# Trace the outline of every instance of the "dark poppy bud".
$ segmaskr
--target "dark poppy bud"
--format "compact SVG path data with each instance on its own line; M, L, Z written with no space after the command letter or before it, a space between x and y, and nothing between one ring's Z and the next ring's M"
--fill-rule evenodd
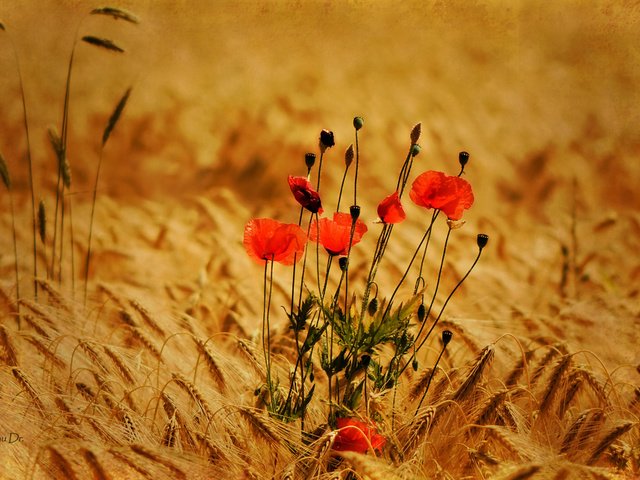
M360 214L360 206L356 205L352 205L350 208L350 212L353 223L354 222L359 218Z
M347 149L345 152L345 164L346 168L350 168L349 167L353 161L354 157L354 149L352 143Z
M444 346L446 347L450 342L452 338L453 334L450 330L444 330L442 333L442 341Z
M412 144L410 152L412 157L413 157L417 156L420 152L421 151L421 147L417 144Z
M305 156L305 162L308 169L311 169L314 165L316 160L316 156L315 153L306 153Z
M489 239L488 235L484 234L478 234L477 237L477 244L480 250L482 250L487 244Z
M312 372L311 370L309 378L311 382L313 382L315 378L313 370Z
M378 301L376 297L369 302L368 309L367 309L370 316L374 316L377 311L378 307Z
M412 362L412 367L414 371L417 371L418 369L418 362L416 358L414 358Z
M364 120L362 117L358 116L355 116L353 120L353 125L356 130L360 130L363 126L364 122Z
M347 270L348 264L348 258L344 256L339 258L339 266L341 271L344 272Z
M417 123L413 128L410 135L411 143L416 145L419 140L421 132L421 123Z
M463 151L459 153L459 163L463 169L468 162L470 156L468 152L464 151Z
M365 369L369 366L371 359L370 355L369 355L366 354L361 357L361 364Z
M326 130L322 130L320 134L320 146L323 150L327 148L333 147L335 144L334 135L332 131Z
M426 308L424 304L422 302L418 308L417 314L419 322L423 322L425 318L426 312Z

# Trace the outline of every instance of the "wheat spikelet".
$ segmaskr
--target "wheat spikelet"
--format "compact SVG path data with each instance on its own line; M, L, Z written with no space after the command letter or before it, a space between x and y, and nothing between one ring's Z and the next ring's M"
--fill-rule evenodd
M85 417L85 420L91 427L102 439L105 444L110 445L122 445L121 440L117 438L95 419L89 416L90 417Z
M265 374L264 366L262 364L258 359L255 352L255 348L253 343L243 339L239 339L237 343L239 349L249 361L256 371L256 372L262 376Z
M116 352L110 347L106 345L103 345L103 350L116 367L117 371L119 372L120 376L130 384L134 384L135 382L133 374Z
M164 446L172 448L176 447L176 444L178 440L178 425L175 416L171 416L165 425L163 429L162 439L161 442Z
M119 310L119 317L122 322L126 325L132 327L137 327L138 325L136 321L133 317L125 308Z
M517 458L526 458L526 456L523 452L522 448L520 447L513 441L511 432L510 431L500 427L495 426L487 429L488 435L498 443L502 447Z
M456 381L460 373L458 369L454 369L444 373L446 374L434 385L432 396L432 403L438 403L442 398L449 388L454 381Z
M118 46L110 40L90 35L82 37L82 41L95 46L111 51L119 53L124 53L124 49Z
M141 328L135 327L130 327L129 330L136 339L155 357L159 360L161 359L161 354L159 349L153 344L151 340Z
M387 464L370 456L348 451L340 452L340 455L346 462L352 466L356 474L372 480L394 480L400 479Z
M409 400L414 401L421 396L429 381L433 368L429 367L423 370L420 374L418 378L410 389L409 392Z
M63 476L57 478L64 478L68 480L78 480L79 478L76 473L70 461L59 451L55 447L51 446L46 447L49 453L51 461L51 466Z
M205 360L207 366L210 373L212 377L216 382L222 391L224 392L226 388L226 384L224 376L216 358L214 352L212 352L208 345L203 342L204 341L197 339L196 343L201 354Z
M0 358L6 366L18 366L18 356L12 340L10 335L5 326L0 324L0 348L1 346L0 354Z
M205 415L208 421L213 417L212 411L208 403L197 387L191 382L178 373L173 373L172 377L175 382L187 392L196 403Z
M54 401L59 410L62 412L65 419L68 424L73 424L77 425L80 424L80 420L76 417L67 404L62 396L58 395L54 399Z
M150 480L156 480L156 476L153 475L147 470L140 465L134 460L126 454L120 451L114 449L110 449L109 452L113 457L117 459L124 464L144 477Z
M594 393L602 403L604 406L608 405L608 400L607 395L602 384L598 380L592 372L582 367L576 367L573 373L577 376L583 379L591 388Z
M493 359L495 350L494 345L487 345L478 356L467 377L464 381L452 396L452 400L459 402L466 400L474 389L475 387L481 379L484 371L491 363Z
M540 412L543 413L547 411L551 406L556 395L561 385L564 374L570 366L571 362L571 355L565 355L560 358L550 377L540 405Z
M93 348L89 342L83 340L79 342L80 349L81 348L92 362L95 365L104 373L108 373L109 371L108 367L107 367L97 351Z
M562 467L557 471L555 477L554 475L553 480L565 480L569 477L572 472L568 467Z
M44 405L40 399L38 393L32 385L28 378L22 371L19 367L12 367L12 373L21 387L26 391L29 396L32 400L38 411L43 418L46 418L46 410Z
M295 480L296 478L296 465L295 463L291 463L284 469L282 473L279 477L280 480Z
M581 453L590 441L602 427L605 421L605 412L600 409L591 409L587 419L582 425L575 440L574 444L579 448Z
M116 306L120 310L125 310L125 304L120 298L111 288L104 284L98 284L98 290L106 295Z
M239 407L238 411L249 423L253 428L254 432L259 436L263 438L268 442L272 442L281 443L282 437L277 428L278 425L269 417L265 416L251 408L243 407Z
M50 350L48 346L43 343L39 338L33 335L25 334L23 337L37 349L47 360L51 362L53 366L60 368L64 368L65 364L55 353Z
M168 418L175 418L176 423L180 430L183 445L194 450L196 446L196 442L193 437L192 433L192 429L177 408L173 399L169 395L162 391L161 398L165 412Z
M569 381L569 386L559 402L557 413L558 418L563 418L568 408L581 386L583 382L582 378L572 375Z
M310 456L310 460L307 464L306 460L303 465L304 475L304 480L314 478L321 472L326 471L327 466L335 439L339 433L334 430L329 430L320 436L313 444L313 448Z
M406 454L417 447L427 435L436 413L436 408L432 406L430 406L420 409L410 422L408 422L398 429L398 440L402 448L403 453Z
M86 448L81 448L80 450L85 461L89 466L93 476L93 480L111 480L112 477L109 475L107 470L102 466L98 460L96 455L90 450Z
M479 412L475 419L470 422L471 424L480 425L489 424L496 415L497 411L509 393L513 391L509 389L502 389L489 396L479 408Z
M544 372L545 369L551 362L555 357L561 353L561 344L554 344L549 350L545 356L541 359L537 367L534 371L530 379L531 384L535 384Z
M0 178L4 184L7 190L11 190L11 180L8 168L6 161L1 153L0 154Z
M138 18L134 15L124 10L118 8L112 7L102 7L93 9L90 13L92 15L106 15L111 17L116 20L123 20L134 24L138 24L139 22Z
M162 465L172 472L173 478L186 480L187 478L186 474L179 468L174 464L165 458L161 455L146 447L138 444L130 445L130 448L134 453L150 460L151 461Z
M607 448L621 436L628 432L636 423L628 421L617 426L612 429L604 436L593 450L589 459L586 465L593 465Z
M38 334L48 340L51 339L50 335L33 315L25 313L21 317L25 322L29 326L35 330Z
M121 115L125 107L131 92L131 87L129 87L119 101L111 115L104 130L102 139L102 143L103 147L107 142ZM104 45L105 48L114 49L110 47L116 47L110 41L110 45ZM117 47L120 51L124 51L118 47ZM105 41L103 38L99 40ZM90 41L89 43L94 43Z
M583 425L586 420L591 412L591 410L586 410L579 415L574 421L565 434L560 448L559 453L563 454L568 452L573 445L575 440Z
M527 365L534 353L534 350L529 350L525 352L524 357L520 357L519 361L516 364L508 376L505 382L505 387L510 387L515 386L523 372L525 371L525 366Z
M70 314L73 310L71 306L68 302L47 280L41 279L37 279L36 281L41 289L47 293L49 301L56 307Z
M202 447L206 452L207 458L209 463L216 464L222 462L228 462L227 456L222 449L212 442L208 437L203 434L199 432L195 432L195 436Z
M38 304L27 299L21 299L20 303L37 315L39 319L43 321L49 328L58 333L56 325L59 321Z
M151 329L155 331L159 334L164 338L166 335L165 331L163 330L151 316L147 309L138 302L132 299L129 302L134 309L138 312L144 321Z
M536 464L529 464L527 465L523 465L518 467L514 470L503 476L499 477L502 480L525 480L530 478L537 473L542 469L542 465Z

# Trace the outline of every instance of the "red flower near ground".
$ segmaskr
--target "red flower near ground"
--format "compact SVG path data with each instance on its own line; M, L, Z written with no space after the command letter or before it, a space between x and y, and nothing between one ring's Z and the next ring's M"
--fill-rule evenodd
M406 216L397 191L396 191L381 201L377 208L377 212L379 217L383 223L392 224L400 223L405 220Z
M296 176L289 176L288 179L289 186L297 202L303 207L313 213L323 214L323 211L319 194L319 193L314 190L311 184L306 177Z
M375 427L371 427L364 422L349 418L339 418L336 420L338 432L334 440L333 446L333 450L338 451L350 451L360 453L366 453L371 448L375 451L380 451L386 442L385 437L378 434Z
M251 219L245 226L243 244L249 256L261 262L271 260L287 265L294 264L294 258L298 261L301 257L307 241L307 237L304 231L296 224L285 224L275 220L267 218Z
M348 252L351 233L352 221L351 215L347 213L335 212L332 219L323 218L318 221L314 220L310 229L310 239L317 242L319 237L320 242L330 255L346 255ZM356 220L351 246L357 244L368 230L366 225L361 220Z
M474 198L471 186L466 180L456 176L449 176L441 172L435 171L427 171L416 178L413 183L410 193L410 197L413 202L428 209L432 208L441 210L450 220L458 220L462 217L464 210L469 209L474 202Z

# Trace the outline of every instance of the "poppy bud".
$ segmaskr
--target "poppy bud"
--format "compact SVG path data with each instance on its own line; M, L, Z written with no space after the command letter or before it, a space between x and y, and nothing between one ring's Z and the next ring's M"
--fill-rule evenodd
M478 234L477 237L477 244L480 250L481 250L487 245L489 237L485 234Z
M352 143L347 149L345 152L345 164L346 168L349 168L354 158L354 149Z
M322 130L320 134L320 136L319 141L321 150L323 151L327 148L333 147L335 145L334 136L333 132L328 130Z
M344 272L347 270L348 264L348 258L343 256L339 258L339 266L342 272Z
M422 302L418 308L417 314L418 318L419 321L422 322L424 321L426 313L426 308L424 304Z
M377 298L373 298L369 303L368 308L368 312L370 316L374 316L377 311L378 307L378 302Z
M353 223L354 222L359 218L360 214L360 206L356 205L352 205L350 208L350 212Z
M450 330L444 330L442 333L442 341L445 348L450 342L452 338L453 334Z
M417 123L413 128L411 132L410 137L412 144L416 144L419 140L421 132L421 123Z
M414 371L417 371L419 364L418 366L418 362L416 358L414 358L412 362L412 367Z
M360 130L362 127L364 123L364 119L362 117L358 116L355 116L353 120L353 125L355 129L356 130Z
M314 382L315 377L314 374L313 369L310 373L310 376L309 377L311 382Z
M468 152L464 151L463 151L459 153L459 164L460 164L462 168L464 168L468 161L470 156Z
M410 152L412 157L413 157L417 156L420 152L421 151L421 147L417 144L412 144Z
M305 156L305 161L306 165L309 170L313 167L315 163L316 157L315 153L306 153Z

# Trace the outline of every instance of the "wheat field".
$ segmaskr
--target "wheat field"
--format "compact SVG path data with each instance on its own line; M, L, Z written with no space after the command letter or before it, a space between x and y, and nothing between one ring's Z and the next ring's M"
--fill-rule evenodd
M596 1L393 1L121 0L112 5L136 14L139 24L86 14L103 4L65 0L10 0L0 5L0 89L0 149L13 179L11 189L0 188L0 478L123 479L153 478L214 479L530 479L640 478L640 161L640 28L640 8L633 2ZM306 413L311 440L302 436L299 421L284 423L268 415L264 407L265 362L261 351L262 269L248 258L242 244L243 227L250 218L269 216L294 223L298 210L285 181L288 175L304 175L304 152L317 152L320 130L333 129L337 145L324 158L326 203L331 205L340 185L344 151L353 140L352 118L361 115L359 202L370 232L353 256L353 289L361 288L375 243L376 204L392 189L415 123L422 125L417 171L435 169L456 173L459 150L472 154L466 174L477 199L449 247L440 288L450 292L474 259L478 231L491 237L482 258L449 305L436 331L451 330L454 337L432 376L441 344L434 340L420 356L417 370L407 369L398 388L367 399L387 443L379 455L332 451L336 433L326 426L326 378L316 375L316 394ZM125 50L123 54L80 43L75 51L66 138L72 182L63 192L68 216L54 239L58 168L46 129L61 125L70 51L79 34L111 39ZM423 232L426 216L416 205L407 205L407 221L399 227L380 267L378 288L382 297L392 291ZM274 368L285 379L295 363L295 347L280 306L288 304L290 270L279 266L275 270L272 328ZM34 280L32 207L20 86L13 47L20 62L29 125L35 201L46 206L44 241L37 239L37 274ZM84 267L96 169L103 155L93 227L87 301L84 297ZM132 94L102 153L100 141L115 105L129 86ZM19 282L16 288L13 224L15 220ZM420 408L415 411L431 377L433 381ZM437 272L437 257L426 268Z

